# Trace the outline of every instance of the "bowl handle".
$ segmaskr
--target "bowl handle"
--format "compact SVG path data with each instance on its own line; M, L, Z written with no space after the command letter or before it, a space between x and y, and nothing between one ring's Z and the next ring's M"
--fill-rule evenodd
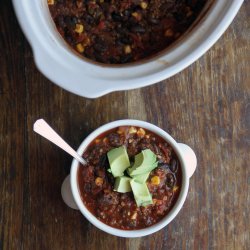
M70 175L68 175L64 180L61 187L61 192L62 198L65 204L71 208L74 209L79 210L74 200L73 195L71 190L70 181Z
M193 150L187 145L182 143L178 143L179 146L181 151L182 151L184 160L186 162L187 170L187 174L190 179L194 173L197 166L197 159L195 154Z

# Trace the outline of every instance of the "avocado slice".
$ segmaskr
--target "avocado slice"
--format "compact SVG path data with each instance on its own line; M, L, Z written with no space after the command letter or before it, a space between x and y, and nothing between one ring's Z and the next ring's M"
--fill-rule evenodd
M145 183L147 180L150 174L150 172L149 172L142 174L133 176L133 179L138 182L141 183Z
M141 167L135 170L131 171L129 171L129 175L132 177L139 175L140 175L144 174L149 173L158 166L158 162L153 163L155 164L149 165L143 165L143 167Z
M131 187L130 182L132 179L128 177L124 176L120 176L122 177L118 177L115 179L114 190L115 191L122 193L124 193L132 191Z
M128 155L125 146L120 146L122 147L115 148L109 151L107 154L110 166L111 171L114 177L122 176L125 174L123 173L130 165L130 163Z
M156 160L156 155L149 149L145 149L147 150L144 150L140 153L135 156L135 161L131 168L130 167L127 171L130 176L145 174L151 171L155 168L157 167L158 163Z
M130 183L133 193L136 203L138 207L141 206L146 206L150 204L153 204L152 197L150 193L146 184L147 183L140 183L133 179L130 182Z

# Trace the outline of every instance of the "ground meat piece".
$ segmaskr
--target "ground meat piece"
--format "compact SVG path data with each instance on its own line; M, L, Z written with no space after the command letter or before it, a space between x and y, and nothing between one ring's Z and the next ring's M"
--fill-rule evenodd
M115 133L112 133L108 135L108 139L111 146L114 147L118 147L122 145L124 141L124 137L123 139L119 134Z
M103 195L99 197L98 202L105 209L105 207L111 206L114 205L118 205L120 200L119 193L110 191L111 190L104 190L104 191Z
M140 138L136 137L132 137L128 139L127 150L127 154L128 152L129 157L135 156L137 154L141 151L139 147L137 147L138 143L140 140Z

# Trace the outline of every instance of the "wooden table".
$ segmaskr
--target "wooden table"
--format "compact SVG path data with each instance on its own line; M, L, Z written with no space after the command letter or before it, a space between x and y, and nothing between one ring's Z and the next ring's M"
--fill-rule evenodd
M0 146L0 249L99 249L217 249L249 249L249 210L250 202L249 189L250 177L249 173L250 165L250 67L249 38L250 24L249 19L250 1L246 1L233 23L224 35L209 52L185 70L173 77L150 87L135 90L109 94L101 98L93 100L82 98L67 92L56 86L39 73L34 63L32 52L20 29L14 14L10 0L1 0L0 8ZM150 236L139 239L127 239L111 236L92 226L79 212L68 208L62 201L60 193L61 183L68 174L72 158L50 143L32 132L33 121L41 117L45 118L75 149L89 133L100 125L117 119L130 118L145 120L155 124L172 134L178 141L189 144L197 153L198 167L190 182L189 194L182 210L173 222L162 230Z

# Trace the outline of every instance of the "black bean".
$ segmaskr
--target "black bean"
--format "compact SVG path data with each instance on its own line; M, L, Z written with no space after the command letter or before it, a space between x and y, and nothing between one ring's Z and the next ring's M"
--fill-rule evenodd
M61 15L57 17L55 21L57 25L61 26L59 27L64 27L65 26L65 22L63 16L61 16Z
M136 25L131 27L131 31L135 33L145 33L146 31L146 29L142 26L140 25Z
M117 22L122 21L122 16L118 13L113 12L111 15L113 20Z
M166 175L166 184L168 188L173 188L175 184L176 180L175 176L173 175L175 174L169 173Z
M65 38L68 43L73 44L74 42L74 41L69 30L66 28L64 30L64 34Z
M95 20L91 15L87 14L85 16L84 14L84 19L89 25L90 23L90 25L95 23Z
M110 57L109 60L111 64L115 64L119 62L119 60L113 57Z
M159 156L161 152L161 151L158 145L154 143L153 145L152 143L152 145L154 149L154 153L158 154Z
M124 36L120 38L120 41L124 44L130 44L134 41L128 36Z
M196 2L197 1L191 0L186 0L187 4L190 6L195 6Z
M158 24L159 23L159 19L157 19L153 17L152 16L149 20L150 23L154 24Z
M83 188L86 193L90 193L91 191L91 183L85 183L84 186L84 188Z
M107 46L103 43L95 43L94 45L94 49L99 52L105 52L107 50Z
M124 12L125 17L126 16L130 16L132 12L132 10L128 9L127 8Z
M118 28L116 30L120 37L123 37L128 36L128 29L125 27L119 27L122 26L121 23L118 23L117 26Z
M109 166L109 164L108 159L106 154L103 154L100 158L99 164L101 165L99 166L105 167Z
M103 57L101 53L99 53L96 51L94 52L94 56L96 60L97 61L103 63L105 62L105 58Z
M64 20L66 24L69 28L74 28L77 22L77 18L76 17L66 16L64 19Z
M176 21L180 23L183 22L185 23L186 21L186 15L184 11L180 12L182 11L174 13L173 14L173 15Z
M108 135L108 138L111 146L117 147L121 145L122 144L121 139L119 135L120 134L112 133Z
M127 55L122 55L120 59L120 60L122 63L126 63L130 61L131 61L132 57L132 55L130 54L125 54Z
M174 173L176 173L178 169L178 163L176 159L171 159L170 164L170 170Z
M78 20L77 17L73 16L72 18L72 22L75 24L77 24Z
M162 162L160 164L159 162L159 167L163 168L164 169L169 169L170 166L168 166L170 165Z

